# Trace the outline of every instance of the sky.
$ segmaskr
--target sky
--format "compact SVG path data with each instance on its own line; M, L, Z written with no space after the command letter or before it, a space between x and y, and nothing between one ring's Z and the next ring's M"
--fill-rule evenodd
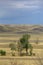
M43 0L0 0L0 24L43 24Z

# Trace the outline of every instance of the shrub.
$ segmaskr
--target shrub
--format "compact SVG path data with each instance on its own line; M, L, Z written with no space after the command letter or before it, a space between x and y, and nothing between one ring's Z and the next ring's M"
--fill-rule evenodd
M6 51L2 50L0 50L0 52L1 56L5 55L4 56L6 55Z

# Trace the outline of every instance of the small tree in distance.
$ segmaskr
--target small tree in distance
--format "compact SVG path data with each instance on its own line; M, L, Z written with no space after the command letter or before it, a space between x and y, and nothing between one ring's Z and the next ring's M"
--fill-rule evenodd
M18 50L18 55L20 56L22 52L23 48L19 40L18 42L18 46L17 44Z
M10 43L9 47L10 47L12 51L12 55L16 55L14 53L14 50L16 50L16 44L14 43Z

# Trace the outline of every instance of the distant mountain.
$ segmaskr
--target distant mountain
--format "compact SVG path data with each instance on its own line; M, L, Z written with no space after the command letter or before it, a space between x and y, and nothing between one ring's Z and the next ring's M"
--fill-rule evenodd
M26 33L35 33L33 34L43 33L43 26L41 25L15 25L11 24L13 25L0 25L0 34L1 32L4 33L2 32L11 33L15 33L19 34Z

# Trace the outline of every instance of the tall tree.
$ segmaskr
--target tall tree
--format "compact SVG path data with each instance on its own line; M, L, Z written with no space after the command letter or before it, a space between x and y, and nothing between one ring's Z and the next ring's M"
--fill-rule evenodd
M28 49L29 47L30 49L29 44L30 35L27 34L23 35L23 36L20 40L21 46L26 49L26 55L28 55Z

